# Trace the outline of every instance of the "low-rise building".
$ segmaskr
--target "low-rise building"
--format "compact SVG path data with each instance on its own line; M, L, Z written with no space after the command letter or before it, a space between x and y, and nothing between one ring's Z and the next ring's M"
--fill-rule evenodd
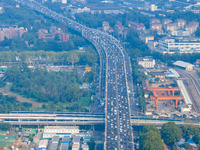
M187 71L192 71L194 69L194 65L183 61L177 61L174 63L172 64L178 67L186 70Z
M154 40L154 36L152 35L145 34L141 34L140 36L141 40L145 42L146 45L149 41L153 41Z
M153 23L155 24L151 24L151 30L155 30L158 31L162 30L162 24L160 23Z
M163 53L163 54L168 53L172 54L177 53L200 53L200 39L198 38L191 38L177 39L173 38L169 39L167 38L163 38L165 39L162 39L158 41L158 45L156 49L156 51Z
M191 35L189 31L179 30L175 30L177 31L172 31L171 34L172 36L181 37L190 36Z
M47 140L41 140L39 141L38 150L47 150L47 148L49 141Z
M130 27L134 29L135 30L142 31L140 30L145 30L146 29L143 23L139 23L130 21L128 21L128 27Z
M145 68L154 68L154 67L156 63L155 64L155 59L154 59L151 57L146 57L142 58L138 58L138 60L137 60L139 65L143 66Z
M43 138L51 138L55 136L64 137L64 136L68 136L72 137L70 136L77 133L79 133L79 127L77 126L45 126L43 136Z
M160 24L162 22L160 20L156 18L152 18L150 21L150 25L153 24Z

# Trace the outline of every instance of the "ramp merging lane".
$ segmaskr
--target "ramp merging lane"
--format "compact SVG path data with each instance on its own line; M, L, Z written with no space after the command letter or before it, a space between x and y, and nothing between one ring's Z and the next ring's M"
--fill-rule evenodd
M92 29L78 23L66 17L51 10L37 2L33 0L13 0L27 6L47 16L56 20L56 21L64 23L67 27L77 31L81 33L83 37L90 41L96 48L99 54L101 64L100 69L99 92L99 98L105 101L105 149L110 150L133 150L133 137L131 123L130 119L131 114L130 109L130 97L132 100L132 96L128 93L133 90L132 80L131 73L131 67L129 58L123 48L117 40L111 36L98 30Z

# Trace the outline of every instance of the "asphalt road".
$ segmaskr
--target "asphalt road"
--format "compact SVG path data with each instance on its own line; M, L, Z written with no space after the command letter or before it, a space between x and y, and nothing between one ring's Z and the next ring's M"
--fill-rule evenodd
M130 61L124 49L116 39L109 35L98 30L92 29L87 27L67 18L62 15L55 12L49 9L37 2L33 0L30 1L26 0L14 0L23 4L56 20L56 21L64 23L67 27L82 33L82 36L91 42L96 48L99 54L101 63L100 69L99 91L99 99L105 103L105 132L106 130L105 139L105 149L110 150L129 150L133 149L133 140L132 129L130 119L131 113L130 104L134 100L131 94L133 91L133 86L132 81Z

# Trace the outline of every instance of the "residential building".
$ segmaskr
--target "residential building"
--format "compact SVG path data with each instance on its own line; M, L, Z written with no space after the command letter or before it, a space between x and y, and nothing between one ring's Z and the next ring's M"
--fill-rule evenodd
M0 41L4 41L5 38L4 31L0 31Z
M8 27L4 27L0 28L0 41L3 41L6 36L7 39L11 39L15 37L22 37L22 35L26 32L28 32L28 30L23 27L17 28L19 27L10 26Z
M110 28L110 26L108 22L106 21L105 20L102 24L102 27L104 32L108 32Z
M137 63L138 61L138 65L140 65L144 67L145 68L154 68L154 67L156 63L155 64L155 59L154 59L151 57L145 57L143 58L138 58Z
M140 37L141 40L145 42L146 45L149 41L153 41L154 40L154 36L146 34L141 34Z
M162 30L162 24L160 23L153 23L155 24L151 24L151 30L156 30L157 31Z
M67 4L67 0L62 0L63 5L64 4Z
M190 22L186 25L185 30L190 32L190 34L194 34L199 26L199 23L197 21L194 21Z
M45 126L44 129L43 138L51 138L55 136L63 137L66 136L70 136L71 138L71 135L79 133L79 127L77 126Z
M61 33L60 36L60 40L63 42L67 42L69 39L69 34L63 33Z
M172 23L172 20L170 19L163 19L162 23L163 23L164 26L170 23Z
M150 9L152 11L156 11L157 10L157 6L155 4L151 4Z
M200 59L197 59L195 65L197 66L195 67L200 67Z
M150 20L150 25L153 24L160 24L161 22L159 19L153 18Z
M130 27L134 29L135 30L142 31L140 30L145 30L146 29L143 23L139 23L130 21L128 21L128 27Z
M179 30L175 30L177 31L172 31L171 34L172 36L181 37L190 36L191 35L189 31Z
M46 29L39 29L38 33L38 37L39 39L43 39L48 33L48 30Z
M90 8L86 7L80 7L78 8L76 13L77 13L90 12Z
M170 23L166 24L166 29L165 27L166 31L174 31L178 30L178 26L177 23Z
M171 53L169 54L178 53L200 53L200 39L196 38L186 38L184 39L162 39L158 41L158 46L156 50L157 51L163 53Z
M114 28L115 35L117 35L119 37L124 37L123 32L124 34L124 26L119 25L115 25Z
M186 25L186 21L183 19L178 19L176 20L178 28L179 29L184 29L185 25Z

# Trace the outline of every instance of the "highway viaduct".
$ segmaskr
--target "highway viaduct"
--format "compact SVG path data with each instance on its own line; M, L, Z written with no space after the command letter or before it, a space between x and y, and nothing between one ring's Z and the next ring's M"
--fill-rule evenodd
M105 124L105 115L103 114L85 114L81 115L73 114L73 113L61 115L62 114L39 114L41 115L35 114L29 114L31 113L25 114L15 114L9 113L11 114L0 114L0 122L5 123L9 123L12 125L96 125ZM165 123L169 121L172 121L181 126L184 125L193 123L192 124L199 127L200 125L200 120L192 118L194 119L187 120L183 118L176 119L168 118L157 118L138 116L139 117L133 116L131 118L131 125L134 126L140 126L149 124L153 124L157 126L161 126Z

